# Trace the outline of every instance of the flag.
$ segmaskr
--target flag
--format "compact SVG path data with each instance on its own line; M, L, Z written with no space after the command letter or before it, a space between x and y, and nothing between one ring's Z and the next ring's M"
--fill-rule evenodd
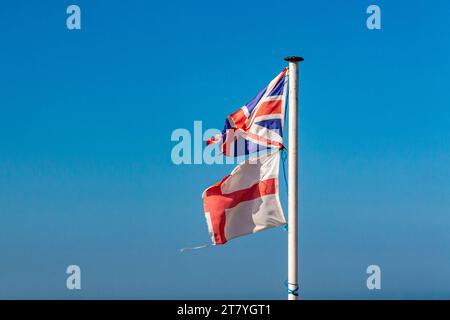
M231 239L248 234L255 233L270 228L280 226L286 223L279 198L278 189L278 177L280 154L279 150L249 159L236 167L230 174L214 185L205 190L203 194L203 201L206 220L213 244L224 244Z
M286 93L286 86L288 75L286 68L250 101L242 107L227 117L223 131L214 137L206 141L206 145L215 144L220 144L220 149L225 156L230 156L235 157L243 155L248 155L269 148L274 148L278 149L283 147L283 133Z

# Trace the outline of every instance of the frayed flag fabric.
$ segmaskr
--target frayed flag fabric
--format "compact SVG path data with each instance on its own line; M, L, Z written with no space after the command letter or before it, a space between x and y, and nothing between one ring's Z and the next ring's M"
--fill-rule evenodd
M214 185L205 190L203 194L203 201L206 220L213 244L224 244L231 239L241 236L258 232L270 228L286 224L278 194L278 179L280 155L280 151L276 150L247 160L235 168L230 174Z
M250 101L242 107L227 117L223 131L214 137L206 141L206 145L215 144L219 144L221 152L226 156L237 157L237 156L248 155L270 148L279 149L283 147L283 132L286 96L286 85L288 78L287 68L286 68Z

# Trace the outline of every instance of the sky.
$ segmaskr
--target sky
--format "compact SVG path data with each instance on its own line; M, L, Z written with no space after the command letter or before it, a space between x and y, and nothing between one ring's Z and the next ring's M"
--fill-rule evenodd
M171 159L171 134L177 127L193 131L194 121L202 121L203 129L222 128L226 116L247 102L286 66L284 56L299 55L305 58L300 67L299 190L299 291L301 299L450 299L450 61L450 7L447 0L423 1L324 1L122 1L78 0L68 1L3 1L0 13L0 299L286 299L287 292L283 283L287 278L287 232L278 228L230 241L227 245L180 253L177 249L210 243L200 194L234 169L231 165L174 165ZM81 30L66 29L66 9L71 3L81 7ZM81 267L81 290L66 289L66 267L75 264ZM381 30L368 30L366 9L371 3L381 7ZM368 290L366 267L375 264L381 267L381 290ZM286 206L286 191L281 181L280 199Z

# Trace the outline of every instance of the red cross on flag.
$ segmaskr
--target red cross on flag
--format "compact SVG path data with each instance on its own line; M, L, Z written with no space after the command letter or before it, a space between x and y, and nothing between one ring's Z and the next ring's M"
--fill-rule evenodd
M203 194L204 209L209 231L214 244L224 244L229 240L243 235L255 233L270 228L286 224L279 198L278 189L278 179L280 151L278 150L271 153L249 159L235 168L230 174L214 185L205 190Z

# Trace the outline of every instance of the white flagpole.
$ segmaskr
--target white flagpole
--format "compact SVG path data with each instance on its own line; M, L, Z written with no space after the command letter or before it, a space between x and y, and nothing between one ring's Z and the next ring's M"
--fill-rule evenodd
M297 161L298 157L298 72L298 64L305 59L294 56L289 56L284 59L289 62L289 107L288 111L289 117L289 131L288 138L289 142L288 151L288 284L288 300L297 300L298 284L298 195L298 165Z

